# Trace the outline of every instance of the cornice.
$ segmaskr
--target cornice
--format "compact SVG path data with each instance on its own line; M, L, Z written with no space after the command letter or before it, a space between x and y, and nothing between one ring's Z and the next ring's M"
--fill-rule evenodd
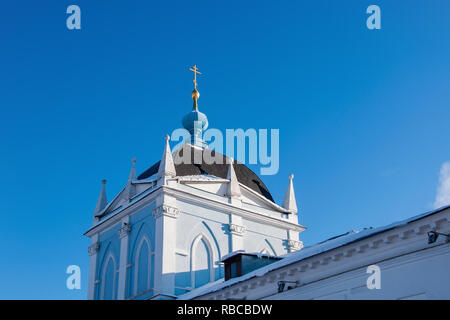
M289 277L299 277L304 281L309 278L306 284L319 281L326 278L337 276L356 270L371 264L392 262L398 263L393 259L408 256L411 260L416 257L409 255L416 252L423 252L428 249L439 250L450 250L450 244L442 240L430 246L427 241L427 231L437 229L447 233L450 228L450 211L445 218L445 214L436 214L436 216L429 216L397 228L387 230L324 252L301 259L267 272L262 276L257 276L217 289L217 291L208 293L204 295L195 297L195 299L220 299L234 291L247 292L251 289ZM276 288L273 293L276 294Z
M275 217L271 217L249 209L247 208L241 208L228 203L223 203L216 200L199 195L195 195L182 190L177 189L166 186L162 186L163 192L178 199L182 199L224 212L235 214L253 221L262 223L282 228L300 232L305 230L306 228L300 225L285 219Z
M163 205L156 207L153 211L153 216L157 219L163 216L166 216L172 218L178 218L179 214L180 214L180 210L172 206L167 205L163 204Z
M276 217L271 217L251 209L247 208L240 208L228 203L224 203L204 196L190 193L184 190L182 190L165 185L147 190L146 190L141 194L134 197L142 197L123 209L118 208L118 212L114 213L110 216L101 221L87 231L85 235L89 237L96 233L102 232L102 231L119 222L122 217L127 215L146 206L163 192L173 196L225 212L235 214L253 221L262 223L282 228L300 232L305 230L305 227L287 220ZM148 191L148 194L144 195L142 194Z
M141 198L136 200L135 202L113 214L89 229L85 234L85 235L89 237L96 233L99 233L113 225L119 222L121 218L129 214L146 206L157 198L162 192L172 196L215 209L220 211L238 215L253 221L299 232L304 231L306 228L289 220L276 217L271 217L251 209L247 208L240 208L228 203L224 203L204 196L190 193L184 190L182 190L165 185L149 190L144 191L144 193L150 191L145 195L140 194L135 197L141 196Z
M131 225L128 223L124 223L120 229L118 231L119 238L121 239L128 236L131 231Z
M291 239L288 239L287 242L288 248L289 246L290 251L297 251L303 248L303 243L304 242Z
M230 233L234 235L243 236L246 230L247 229L243 226L231 223L229 225L229 229Z
M88 247L88 252L90 256L92 256L98 253L100 246L99 242L98 241L94 243Z
M131 214L135 211L137 211L147 206L153 202L160 195L161 191L161 186L150 191L148 194L143 196L135 202L131 204L127 207L120 210L114 214L102 221L101 221L94 226L89 229L84 235L90 237L94 234L103 232L106 229L120 222L123 217Z
M240 186L247 191L257 197L278 212L283 213L292 214L296 214L286 209L281 206L280 206L274 202L271 201L265 197L258 193L253 190L245 185L241 183L239 183Z

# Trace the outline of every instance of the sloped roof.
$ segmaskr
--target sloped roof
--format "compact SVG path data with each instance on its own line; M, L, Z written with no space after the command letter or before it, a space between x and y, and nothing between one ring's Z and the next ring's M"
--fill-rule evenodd
M272 271L300 261L319 254L341 247L390 230L401 227L413 222L448 209L450 205L443 207L414 216L407 219L384 226L376 228L366 228L361 231L352 231L339 235L305 248L301 250L281 256L282 259L269 265L262 267L244 275L225 281L223 278L195 289L178 297L181 300L188 300L211 293L255 277L260 277Z
M174 156L176 175L179 176L210 175L225 179L227 178L229 158L222 154L211 150L211 156L219 160L218 163L209 164L204 161L205 148L203 149L186 144L184 145L174 152ZM246 166L234 160L234 169L239 182L273 202L274 202L273 198L265 184L262 181L253 171ZM160 160L138 176L138 180L142 180L150 177L158 172ZM191 152L191 163L182 163L181 160L184 152ZM193 161L196 159L200 159L202 161Z

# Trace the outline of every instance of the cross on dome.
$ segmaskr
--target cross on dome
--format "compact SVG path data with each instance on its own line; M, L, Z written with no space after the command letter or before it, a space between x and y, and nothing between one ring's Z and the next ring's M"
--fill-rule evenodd
M194 84L196 90L197 87L197 83L196 78L197 74L202 74L202 73L198 71L198 69L196 65L195 65L192 67L188 69L194 73L194 78L193 80Z

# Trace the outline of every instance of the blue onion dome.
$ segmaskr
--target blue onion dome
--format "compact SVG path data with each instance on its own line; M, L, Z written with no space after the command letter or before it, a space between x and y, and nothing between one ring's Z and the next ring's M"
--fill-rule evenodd
M198 110L198 106L197 101L200 95L196 88L191 95L194 101L193 105L193 109L183 117L182 122L183 127L191 133L191 135L201 135L202 131L207 129L208 125L208 120L206 115Z
M194 129L196 129L195 124L196 121L197 123L197 129L201 131L206 130L208 126L208 121L207 117L204 113L200 112L196 109L195 109L183 116L182 123L183 127L187 130L192 134L194 133Z

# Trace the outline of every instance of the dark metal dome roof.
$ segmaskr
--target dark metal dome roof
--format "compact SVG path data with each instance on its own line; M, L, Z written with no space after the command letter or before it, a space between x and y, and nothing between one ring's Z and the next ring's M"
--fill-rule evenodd
M221 163L217 163L209 164L205 163L203 155L205 151L204 149L193 147L190 145L184 145L174 153L175 168L177 176L202 175L212 175L221 178L227 178L228 166L227 157L222 154L211 151L212 156L217 159L222 159ZM273 202L274 201L268 189L258 176L253 171L243 164L234 161L234 169L239 182ZM150 177L158 172L160 160L138 176L138 180L142 180ZM191 152L191 163L179 163L182 161L176 161L183 157L183 152ZM194 159L201 159L201 163L195 163Z

